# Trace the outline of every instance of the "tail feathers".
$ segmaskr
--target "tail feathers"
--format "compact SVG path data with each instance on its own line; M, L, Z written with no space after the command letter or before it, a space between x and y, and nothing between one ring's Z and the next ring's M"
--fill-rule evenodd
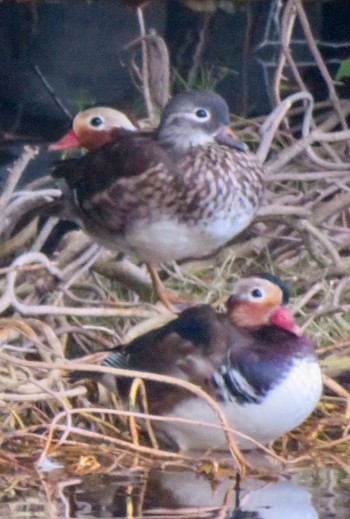
M9 236L18 233L19 231L37 218L44 218L55 217L61 220L68 220L73 222L77 219L74 213L74 208L62 197L48 201L46 200L36 201L34 206L24 207L19 213L9 217L11 220L8 226L7 233Z
M77 365L77 371L71 372L68 378L71 383L79 382L84 379L88 379L97 381L101 381L104 376L103 372L93 371L89 371L79 370L79 364L80 363L87 363L93 365L101 366L124 369L128 369L127 357L123 347L118 347L109 351L101 351L96 353L79 359L79 362L74 361Z
M130 367L128 361L128 357L126 353L124 348L119 346L111 351L109 355L102 361L101 365L107 366L115 368L126 369L130 369Z

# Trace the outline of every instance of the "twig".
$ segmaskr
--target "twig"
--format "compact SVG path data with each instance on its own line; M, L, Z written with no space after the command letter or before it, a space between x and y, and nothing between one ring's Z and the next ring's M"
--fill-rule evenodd
M202 427L207 427L210 429L225 430L222 425L205 422L172 416L162 416L130 411L114 409L108 409L101 407L89 407L88 409L84 408L75 408L70 410L70 414L79 414L88 412L90 414L99 413L97 414L107 413L113 415L124 417L129 417L145 419L146 418L158 422L167 422L180 423L190 425L196 425ZM270 449L261 444L260 444L250 437L233 429L227 429L231 432L242 438L250 441L267 454L281 463L285 464L289 462ZM50 427L58 429L63 429L55 424L66 414L63 412L55 416L54 420L50 425ZM131 444L127 441L122 443L127 446L132 445L138 448L138 444ZM166 455L168 451L159 451ZM182 457L182 454L177 454L177 456Z
M273 139L279 126L283 120L286 114L290 109L293 103L301 101L307 101L307 109L304 116L304 121L306 118L306 125L310 119L313 107L313 97L307 91L301 92L289 96L280 103L266 119L260 128L259 133L262 137L260 144L256 153L259 159L262 163L265 161Z
M284 205L273 204L271 205L263 206L258 211L257 215L261 221L261 219L266 220L272 217L276 216L280 217L285 216L294 216L306 218L311 216L311 210L307 208L290 206Z
M21 155L15 162L12 167L8 169L8 179L0 199L0 214L3 215L10 199L16 186L27 166L30 161L38 154L39 150L37 147L25 146ZM0 236L2 233L6 223L2 217L0 224Z
M99 256L101 252L101 246L93 242L88 249L74 262L73 262L63 270L62 269L62 274L65 279L67 279L64 284L64 288L67 289L74 283L74 281L80 277L82 273L86 272L94 263Z
M295 0L289 0L285 7L282 19L281 38L281 43L283 54L287 61L292 71L294 77L299 87L303 91L307 92L307 87L303 80L289 48L292 31L295 23L296 7ZM280 60L280 66L277 70L275 81L276 99L279 99L279 88L278 90L280 78L281 80L283 67L285 63L285 59L281 57ZM329 165L332 163L325 161L322 164L322 160L316 155L309 146L306 151L310 157L321 165ZM333 151L325 141L322 145L333 158L337 162ZM308 31L308 36L306 33L307 30L304 26L305 37L312 36L310 29ZM323 68L327 70L320 55L319 53L319 60L322 64ZM309 127L310 126L315 130L315 125L311 119ZM344 121L345 119L344 114L342 116ZM317 48L315 42L313 46ZM309 131L307 133L303 133L304 137ZM340 107L340 103L338 99L339 105Z
M113 444L127 450L135 451L141 453L150 455L155 458L182 460L191 460L192 458L173 452L142 446L137 446L130 442L98 433L88 430L76 427L71 427L70 432L74 434L88 438L89 440L93 439L98 440L100 445L107 443ZM46 448L36 463L40 465L47 453ZM65 431L64 426L55 425L55 430L61 431ZM21 431L18 431L11 436L15 437L21 437ZM40 429L44 427L50 429L51 425L40 425ZM30 429L37 429L38 425L34 427Z
M273 87L273 95L275 103L281 103L280 90L280 85L283 75L283 71L287 59L296 77L300 74L294 62L291 58L289 47L295 22L295 8L292 1L290 0L286 4L284 10L281 23L281 45L283 52L280 54L276 69L274 76ZM306 91L306 87L301 89Z
M19 393L12 393L8 391L0 394L0 401L9 402L44 402L48 400L48 391L55 400L59 395L60 399L62 398L72 398L84 395L86 391L82 386L71 389L63 390L59 392L50 392L47 387L42 387L43 391L39 393L35 393L31 392L26 394L22 391ZM38 385L38 381L32 380L30 382L34 383Z
M114 254L102 249L91 266L91 270L100 274L109 279L118 281L128 288L134 291L144 299L148 300L153 292L149 275L139 267L135 265L129 260L125 258L117 260ZM59 267L67 274L66 268L70 268L77 260L80 264L81 253L91 244L91 239L81 231L73 231L64 238L64 246L57 260Z
M129 260L125 258L118 261L115 260L110 253L103 251L101 255L96 260L92 267L92 270L112 280L118 281L138 294L142 298L148 300L151 296L153 292L152 285L148 273L135 265Z
M348 127L334 86L334 83L331 77L314 40L310 26L302 4L301 0L294 0L299 19L304 32L305 37L309 47L314 57L316 63L328 88L330 98L338 115L339 119L344 130L348 129Z
M346 399L348 403L349 406L350 404L350 393L344 388L334 380L326 374L322 374L322 376L323 384L335 394L341 397Z
M340 194L327 202L325 202L318 207L313 212L311 220L314 225L320 225L328 219L333 215L339 213L350 206L350 192L346 192Z
M218 404L203 390L199 387L189 382L183 380L168 376L125 369L120 369L103 366L87 364L74 361L65 363L63 362L54 362L54 369L61 369L89 371L96 373L107 373L116 376L135 378L142 378L177 386L186 389L206 402L216 415L220 424L224 431L228 445L233 456L237 461L239 469L244 472L245 468L249 465L237 447L225 415ZM0 352L0 358L22 366L26 366L30 365L45 368L53 368L50 363L26 361L21 359L14 358ZM105 351L105 356L109 353Z
M30 249L31 252L36 252L40 251L48 238L52 231L59 221L59 219L57 218L51 217L53 218L49 218L40 231L37 235L35 240Z
M0 248L0 259L3 259L7 257L11 257L15 253L19 251L24 245L36 235L37 229L37 222L34 220L24 227L11 238L3 242Z
M142 60L142 77L143 93L146 105L148 116L152 123L155 121L155 113L150 93L149 86L149 81L148 58L148 52L146 38L146 32L142 8L138 6L137 11L137 15L140 31L141 38Z
M50 274L59 279L62 279L62 273L57 267L52 264L44 254L35 252L24 254L15 260L12 265L14 270L9 271L6 277L6 284L4 293L0 301L0 313L6 309L10 304L23 315L46 315L44 314L75 316L98 316L149 317L155 314L155 312L137 309L119 308L111 308L91 307L87 308L67 307L59 307L55 305L45 305L27 304L20 302L17 298L15 291L16 280L18 272L17 268L33 263L41 263L47 269Z
M315 295L321 291L324 291L324 287L322 283L318 282L311 286L311 287L293 307L293 314L294 314L303 308Z
M335 171L328 170L325 174L325 171L320 171L310 172L312 171L302 172L294 170L293 171L280 173L275 173L267 178L267 183L271 182L278 183L276 182L294 181L310 182L319 181L324 181L328 183L335 182L342 179L346 179L350 176L347 170L333 170Z
M333 304L336 308L340 304L340 300L343 292L346 286L350 285L350 276L345 276L347 277L342 278L336 286L333 291ZM338 314L335 317L343 329L350 330L350 326L348 322L342 318L342 316Z
M324 133L318 130L315 130L302 139L298 141L293 145L283 152L280 153L277 159L265 166L265 173L270 176L275 172L279 172L284 166L303 151L309 148L312 143L317 142L331 142L344 141L350 139L350 130L346 130L332 133ZM350 168L350 163L335 163L321 160L322 166L325 167L337 168L347 170ZM318 164L319 160L317 160Z
M337 266L341 264L341 259L338 253L326 236L319 230L314 226L307 220L300 220L295 223L295 227L300 233L304 240L305 245L307 249L317 262L321 264L326 266L330 263L328 259L326 264L325 262L324 255L320 253L319 247L315 246L311 238L315 238L323 247L329 254L334 265Z
M196 81L204 46L206 41L205 40L208 28L211 15L210 13L204 13L203 18L204 16L203 25L199 31L198 41L192 56L192 65L188 73L187 82L191 89Z
M55 93L50 85L47 80L42 73L38 65L33 65L33 68L35 72L42 82L54 101L68 118L71 122L73 118L72 115L64 105L62 102Z

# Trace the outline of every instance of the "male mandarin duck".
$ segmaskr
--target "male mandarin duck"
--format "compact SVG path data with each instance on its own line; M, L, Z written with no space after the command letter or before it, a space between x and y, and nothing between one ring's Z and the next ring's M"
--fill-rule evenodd
M218 313L209 305L194 306L181 312L176 319L135 339L128 344L119 346L105 353L101 365L172 376L198 385L220 404L231 427L265 445L301 424L315 408L322 391L321 373L312 342L303 334L283 304L286 299L286 286L272 275L265 278L253 277L240 280L226 303L226 313ZM212 409L200 398L179 387L145 380L149 412L163 416L177 417L218 424L218 420ZM224 433L219 429L174 422L154 422L153 426L157 435L171 445L183 451L194 449L227 449ZM77 378L84 376L91 377L105 385L112 391L117 391L126 403L132 381L130 378L88 373L78 373ZM255 448L253 443L237 435L235 440L242 449Z
M229 126L229 115L228 106L221 96L213 92L190 91L176 95L165 108L158 129L153 133L137 132L126 129L113 130L113 138L81 158L62 161L53 174L57 178L63 178L70 191L70 199L78 210L80 224L89 235L107 248L134 255L148 264L158 297L166 306L170 306L156 272L154 266L162 262L192 258L199 258L213 254L249 225L260 205L263 193L263 170L256 156L242 143L236 140Z

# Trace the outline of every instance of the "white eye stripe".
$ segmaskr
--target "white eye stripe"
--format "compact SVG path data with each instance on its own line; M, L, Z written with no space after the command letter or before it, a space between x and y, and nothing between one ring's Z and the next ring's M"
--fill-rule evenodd
M197 114L198 110L195 111L189 114L188 112L183 114L183 117L185 117L190 120L194 121L197 123L205 123L211 119L211 116L209 112L208 111L205 117L199 117Z
M196 108L191 112L179 112L171 114L167 117L167 125L169 125L176 121L183 119L188 119L194 121L198 123L205 123L211 119L211 113L207 109L198 107L200 108Z
M199 122L203 122L203 123L211 119L211 115L210 111L204 108L200 107L199 107L195 109L191 115L193 119Z

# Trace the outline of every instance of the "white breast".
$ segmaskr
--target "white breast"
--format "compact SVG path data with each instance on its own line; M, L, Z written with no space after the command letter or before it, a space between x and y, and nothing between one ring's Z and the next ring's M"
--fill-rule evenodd
M299 359L295 364L286 379L268 393L260 404L250 403L240 405L234 401L223 404L222 408L232 429L251 437L260 443L266 444L298 426L309 416L314 409L320 397L322 390L322 382L320 369L318 363L309 359ZM163 431L176 442L181 450L206 450L210 449L223 450L227 449L226 439L222 430L201 426L194 426L172 422L161 426ZM185 418L218 425L218 419L210 407L205 403L195 398L191 398L177 405L168 415ZM253 443L236 435L235 438L239 446L244 449L255 448Z
M143 225L140 223L132 229L128 231L126 238L129 250L135 252L141 260L151 263L158 263L189 258L197 258L212 254L229 241L234 236L240 232L250 223L252 215L245 212L242 214L236 214L234 218L230 215L226 218L221 218L213 219L205 224L197 225L184 224L173 220L163 220Z

